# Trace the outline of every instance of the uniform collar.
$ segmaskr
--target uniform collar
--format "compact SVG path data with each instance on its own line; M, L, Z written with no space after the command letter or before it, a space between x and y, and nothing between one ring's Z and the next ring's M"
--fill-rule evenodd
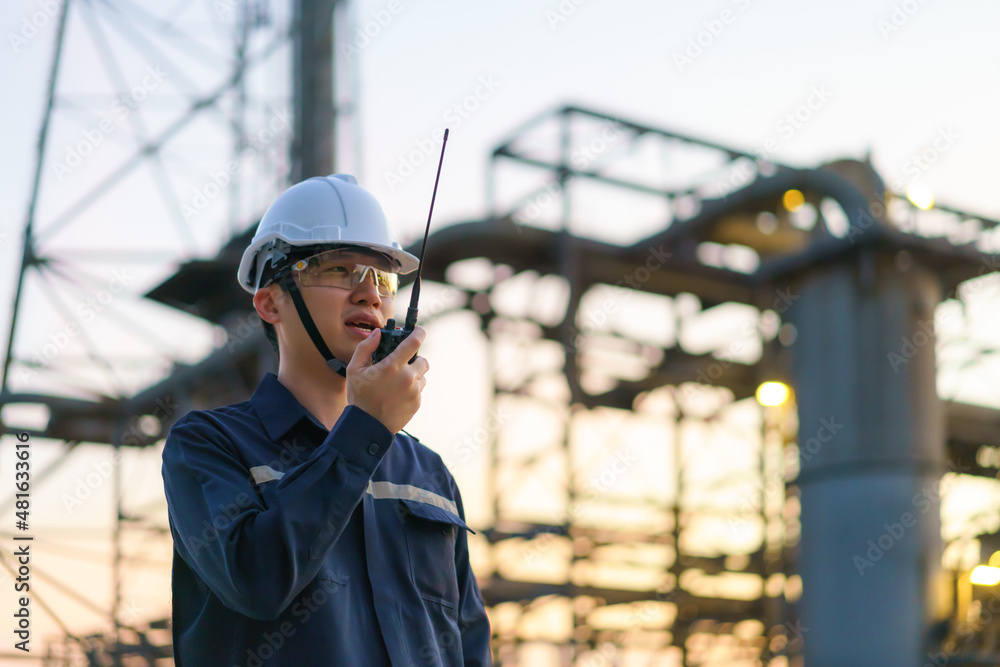
M295 397L277 378L273 373L268 372L261 381L250 400L251 405L259 417L269 437L275 442L281 439L295 426L305 418L323 431L328 431Z

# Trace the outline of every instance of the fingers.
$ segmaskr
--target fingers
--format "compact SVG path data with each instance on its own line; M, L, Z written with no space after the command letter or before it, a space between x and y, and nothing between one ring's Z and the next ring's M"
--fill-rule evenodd
M387 359L394 363L402 361L403 363L407 362L416 354L426 337L426 331L421 326L416 326L411 334L404 339Z
M407 389L411 396L418 400L426 385L427 380L425 375L429 367L426 359L422 357L418 357L413 363L405 365L402 371L404 375Z
M374 329L370 335L358 344L348 366L352 369L362 369L371 365L371 355L378 346L381 334L380 329Z
M421 395L427 383L425 375L429 369L428 359L416 355L426 336L425 330L417 326L387 358L372 367L370 361L372 352L377 349L381 335L377 330L358 344L348 368L347 387L348 403L359 407L380 421L394 434L406 424L420 407Z
M428 360L424 357L418 356L410 366L413 370L415 372L422 376L428 372L429 368L429 364Z

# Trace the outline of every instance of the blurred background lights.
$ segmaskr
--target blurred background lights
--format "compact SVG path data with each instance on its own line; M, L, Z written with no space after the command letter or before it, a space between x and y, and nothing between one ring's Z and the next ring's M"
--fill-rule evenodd
M790 212L796 212L805 202L804 195L800 190L792 189L785 192L782 199L783 206Z
M162 424L156 416L149 414L140 417L138 421L138 425L143 434L152 437L160 436Z
M973 569L970 577L971 583L984 586L993 586L1000 583L1000 568L980 565Z
M761 384L756 391L756 397L759 403L763 406L772 407L784 404L788 399L790 395L790 388L783 382L769 381Z
M934 206L934 199L933 194L928 186L923 183L918 181L912 183L908 186L906 191L907 197L914 205L923 210L928 210Z

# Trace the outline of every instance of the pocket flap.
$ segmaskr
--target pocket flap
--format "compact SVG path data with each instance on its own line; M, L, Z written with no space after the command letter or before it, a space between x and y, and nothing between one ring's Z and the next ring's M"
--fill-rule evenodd
M317 578L319 579L332 581L342 585L348 585L350 579L349 575L343 567L339 566L335 569L328 565L324 565L317 574Z
M475 535L475 531L468 527L464 521L456 514L444 509L428 503L400 498L399 502L412 514L422 519L459 526L467 530Z

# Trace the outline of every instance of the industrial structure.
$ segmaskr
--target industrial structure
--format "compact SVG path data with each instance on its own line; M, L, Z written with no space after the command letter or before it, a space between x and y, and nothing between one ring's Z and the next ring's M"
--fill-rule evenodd
M601 112L569 106L542 114L504 140L490 155L488 212L480 220L436 225L427 246L424 321L429 328L473 323L491 388L486 428L468 447L486 452L488 521L469 542L494 631L496 665L787 665L996 664L997 597L970 582L969 545L984 549L975 564L989 559L996 529L942 541L940 479L967 475L996 479L1000 459L1000 411L940 397L936 314L946 300L961 306L982 297L998 267L996 221L890 191L868 161L844 160L808 169L781 165L761 156ZM286 23L262 1L217 16L234 37L235 69L220 87L153 132L135 128L141 149L60 215L38 222L50 167L45 135L60 112L60 53L72 27L126 20L116 10L69 2L64 6L10 331L0 405L45 407L47 418L35 426L4 419L3 430L64 443L60 466L81 442L118 448L155 448L178 415L245 399L275 360L234 275L263 208L249 210L237 186L227 189L229 235L209 257L192 257L139 297L215 325L224 334L202 358L171 364L159 377L98 401L79 392L44 393L32 383L67 370L26 357L18 323L32 275L43 283L61 271L43 241L87 211L138 167L149 167L167 200L171 187L166 157L171 138L202 115L220 114L233 131L235 157L274 114L247 119L246 76L252 61L291 48L294 123L260 149L290 155L285 173L273 173L264 190L335 169L335 21L342 3L300 1ZM113 546L116 589L111 633L67 637L49 646L46 665L170 665L169 632L165 618L124 618L121 593L122 531L165 529L123 511L119 498ZM649 230L626 244L611 239L625 220ZM113 358L94 345L88 366L116 374ZM186 202L179 202L174 219L183 240ZM762 388L792 389L771 401ZM108 51L103 65L115 72L116 55ZM979 348L966 368L993 352Z

